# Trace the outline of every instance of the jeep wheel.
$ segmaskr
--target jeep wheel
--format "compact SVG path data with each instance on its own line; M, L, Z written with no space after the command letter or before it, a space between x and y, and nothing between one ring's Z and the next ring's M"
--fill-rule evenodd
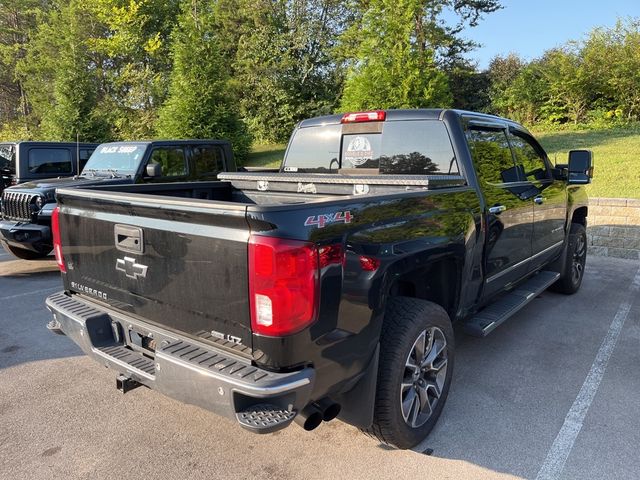
M559 293L568 294L575 294L579 289L582 282L586 262L587 246L587 240L585 226L572 222L569 237L564 268L558 281L551 286L550 289Z
M451 323L447 314L439 305L414 298L397 297L389 299L380 342L381 346L373 425L365 432L374 436L382 442L401 448L410 448L421 442L433 428L441 412L447 397L453 370L454 338Z
M4 248L10 253L15 256L21 259L28 260L34 260L46 257L51 253L52 249L50 248L46 248L38 252L33 251L20 248L4 244L3 243Z

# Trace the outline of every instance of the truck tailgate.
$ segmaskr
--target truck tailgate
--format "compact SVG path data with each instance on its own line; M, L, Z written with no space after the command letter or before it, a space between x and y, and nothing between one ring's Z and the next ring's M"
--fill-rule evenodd
M245 205L224 205L218 208L210 202L204 203L198 200L140 195L133 197L127 195L64 190L58 193L62 249L66 264L65 287L69 290L107 303L112 307L174 331L203 340L225 345L241 353L250 354L251 338L251 328L248 300L247 246L249 234Z

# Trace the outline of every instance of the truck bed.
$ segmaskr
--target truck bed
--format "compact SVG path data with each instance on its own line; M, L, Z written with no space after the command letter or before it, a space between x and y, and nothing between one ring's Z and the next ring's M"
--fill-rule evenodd
M305 203L310 201L329 200L338 196L384 194L420 190L433 190L465 185L465 178L457 175L392 175L307 174L258 172L235 172L218 174L219 181L192 183L122 185L91 188L94 193L104 192L112 198L107 192L116 192L127 194L162 196L190 198L204 200L213 200L251 205L271 205Z

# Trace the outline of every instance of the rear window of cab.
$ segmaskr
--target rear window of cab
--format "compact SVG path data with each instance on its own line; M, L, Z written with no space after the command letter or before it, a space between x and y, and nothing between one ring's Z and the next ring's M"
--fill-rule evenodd
M458 175L459 171L448 132L443 122L436 120L403 120L372 123L368 124L376 127L354 132L339 124L300 128L295 132L288 149L283 168L284 172L323 173L337 173L341 169L366 169L368 173L412 175Z

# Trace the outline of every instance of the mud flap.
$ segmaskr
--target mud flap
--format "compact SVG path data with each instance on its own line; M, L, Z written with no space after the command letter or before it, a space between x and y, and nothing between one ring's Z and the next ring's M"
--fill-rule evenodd
M370 427L373 421L378 371L380 345L377 344L375 351L363 375L353 388L347 392L335 397L335 401L341 405L341 410L338 418L348 424L364 429Z

